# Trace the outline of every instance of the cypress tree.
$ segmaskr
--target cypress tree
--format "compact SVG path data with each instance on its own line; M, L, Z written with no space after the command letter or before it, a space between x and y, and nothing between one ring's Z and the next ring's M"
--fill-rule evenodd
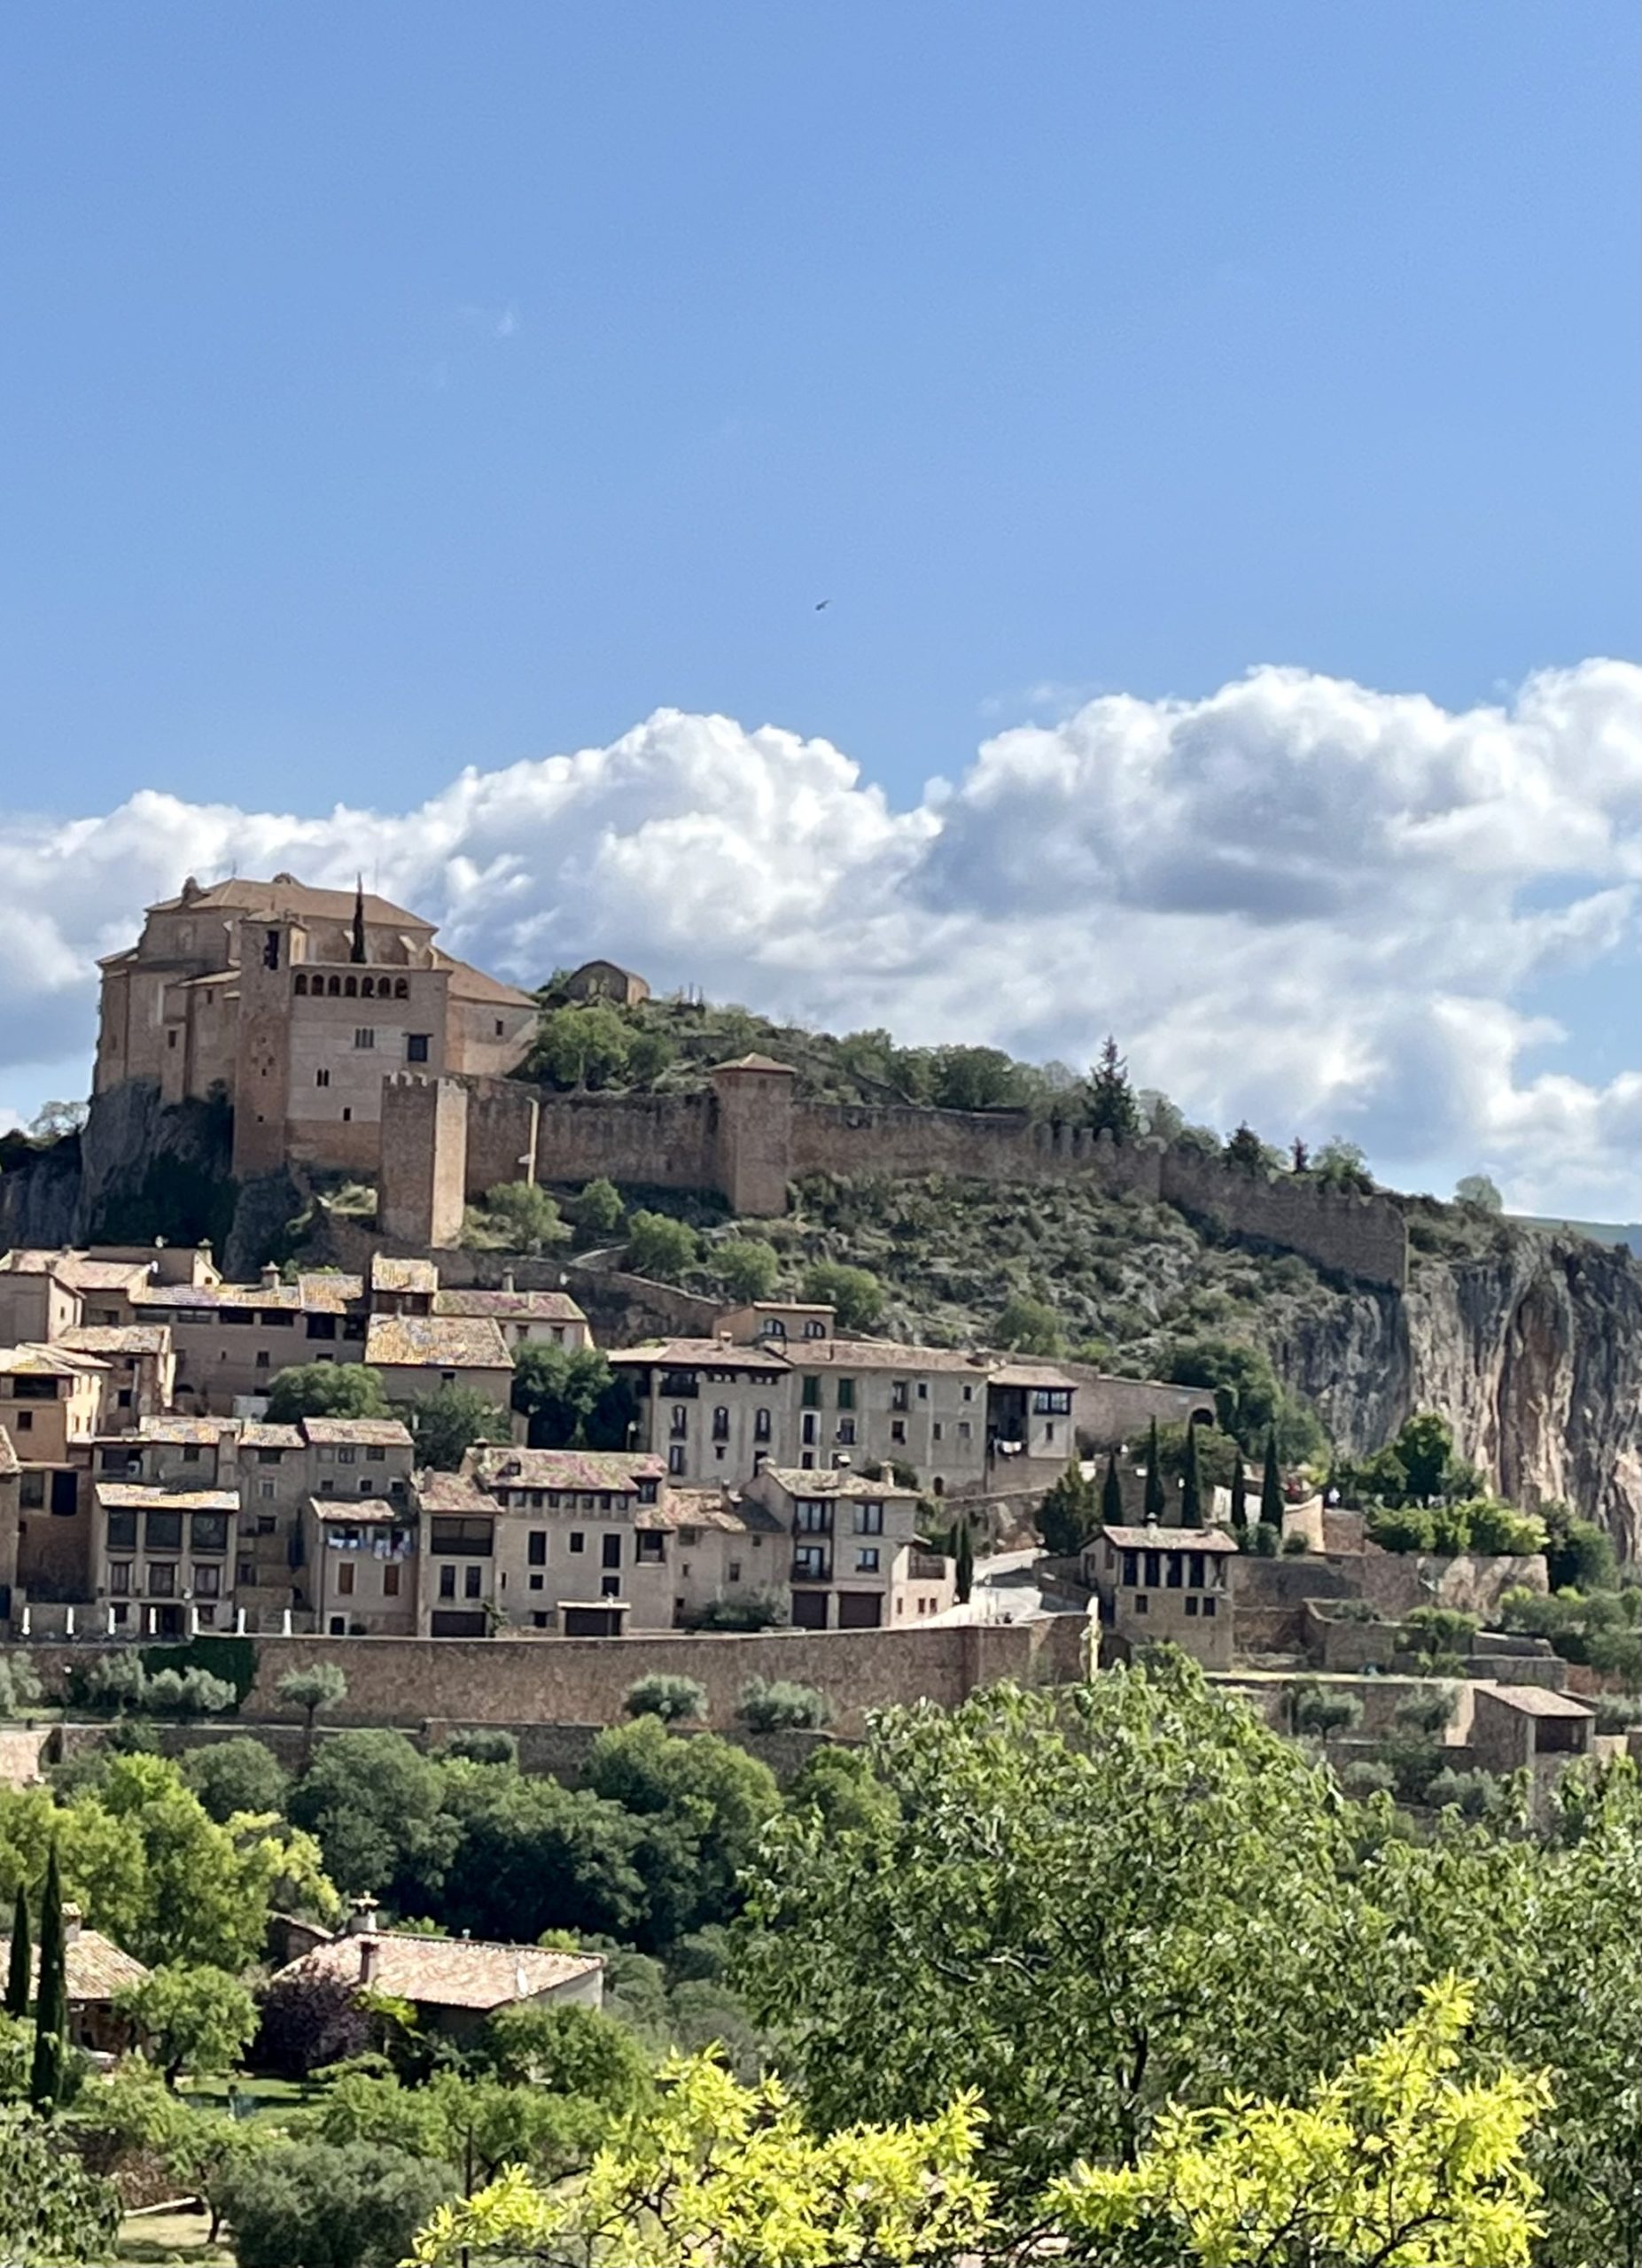
M955 1551L955 1586L960 1603L967 1603L971 1596L974 1573L974 1550L971 1529L967 1518L961 1518L957 1524Z
M1123 1525L1124 1509L1121 1487L1117 1463L1116 1451L1112 1450L1109 1454L1102 1486L1101 1503L1101 1518L1102 1526L1109 1526Z
M1247 1481L1241 1452L1234 1461L1232 1476L1232 1499L1231 1525L1240 1551L1247 1549L1249 1535L1247 1511Z
M4 2006L6 2013L16 2019L27 2018L32 1987L31 1947L27 1903L24 1884L19 1880L15 1899Z
M29 2090L31 2106L47 2115L55 2109L62 2093L66 2052L67 2009L66 1982L66 1953L58 1852L54 1843L49 1854L42 1898L39 1946L39 1973L35 2000L35 2036Z
M1268 1431L1261 1486L1259 1518L1261 1524L1273 1526L1280 1536L1283 1528L1284 1500L1274 1425Z
M1189 1423L1187 1429L1180 1504L1180 1526L1188 1528L1201 1528L1203 1525L1202 1490L1197 1449L1197 1428Z
M1147 1453L1147 1465L1143 1501L1144 1517L1148 1521L1163 1521L1167 1500L1161 1469L1157 1425L1155 1417L1150 1425Z

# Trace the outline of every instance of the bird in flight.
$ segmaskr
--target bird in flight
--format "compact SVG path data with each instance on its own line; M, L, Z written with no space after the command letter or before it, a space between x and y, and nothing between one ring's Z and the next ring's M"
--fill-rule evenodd
M829 599L824 599L821 602L816 602L815 610L823 610L829 606L831 602Z

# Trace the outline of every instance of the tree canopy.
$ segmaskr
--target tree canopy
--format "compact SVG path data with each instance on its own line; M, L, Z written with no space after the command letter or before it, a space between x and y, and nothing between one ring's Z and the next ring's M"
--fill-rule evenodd
M268 1422L290 1425L305 1417L351 1419L386 1417L390 1410L379 1372L369 1365L349 1363L316 1363L295 1365L279 1371L270 1383L268 1397Z

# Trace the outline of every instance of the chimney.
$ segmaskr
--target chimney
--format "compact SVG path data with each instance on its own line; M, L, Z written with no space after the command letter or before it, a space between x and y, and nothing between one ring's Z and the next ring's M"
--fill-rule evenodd
M359 1983L362 1985L371 1984L377 1977L379 1961L379 1939L373 1934L359 1936Z
M345 1933L354 1936L374 1936L377 1930L377 1902L367 1894L352 1899Z
M261 1271L261 1281L263 1287L271 1290L279 1288L281 1281L279 1267L276 1264L268 1263L263 1266Z
M82 1922L82 1910L77 1903L64 1903L60 1910L64 1940L66 1944L74 1944L80 1938Z
M516 1288L515 1273L510 1268L502 1272L501 1289L505 1294L514 1294Z

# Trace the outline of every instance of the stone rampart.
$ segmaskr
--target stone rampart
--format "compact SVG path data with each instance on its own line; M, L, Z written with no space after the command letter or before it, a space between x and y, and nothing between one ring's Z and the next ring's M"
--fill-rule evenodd
M1407 1237L1402 1209L1389 1197L1333 1190L1287 1176L1265 1177L1185 1150L1171 1148L1163 1155L1160 1195L1189 1216L1207 1220L1219 1229L1301 1254L1330 1271L1401 1291L1407 1281Z

